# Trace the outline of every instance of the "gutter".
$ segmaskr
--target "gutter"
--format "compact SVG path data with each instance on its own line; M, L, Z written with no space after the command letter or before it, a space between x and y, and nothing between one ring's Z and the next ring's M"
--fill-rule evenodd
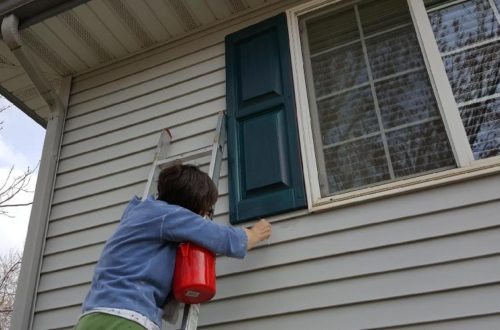
M52 200L53 191L58 163L71 82L71 77L63 78L61 92L62 100L57 92L53 89L33 58L28 48L23 46L19 30L19 20L14 14L2 19L1 30L3 39L22 66L40 94L49 106L50 110L38 176L28 229L16 294L10 330L24 330L31 329L32 325L36 301L36 294L42 262L45 241Z
M0 20L8 15L13 14L20 20L19 29L23 29L66 11L90 1L91 0L0 0Z
M0 5L0 14L7 12L10 12L23 6L29 4L29 3L35 1L33 0L4 0Z

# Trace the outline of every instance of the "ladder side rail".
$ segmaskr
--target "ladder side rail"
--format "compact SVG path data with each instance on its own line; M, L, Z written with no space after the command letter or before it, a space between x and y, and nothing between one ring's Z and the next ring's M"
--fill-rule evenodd
M148 181L145 188L142 198L142 200L144 200L149 196L155 193L156 189L156 185L152 184L158 181L159 174L160 170L155 161L153 164L152 170L151 168L148 178Z
M183 330L196 330L197 328L198 321L200 309L200 304L187 304L184 306L184 310L181 328Z
M152 183L157 181L159 172L158 171L158 164L162 159L166 157L168 149L170 145L172 138L171 132L167 129L162 129L159 140L156 148L152 166L148 175L148 179L142 196L142 200L145 200L149 195L153 193L155 187Z
M220 111L216 131L216 133L212 147L212 154L208 174L209 176L214 182L217 187L219 182L220 174L221 162L222 164L223 149L226 138L226 123L224 111Z

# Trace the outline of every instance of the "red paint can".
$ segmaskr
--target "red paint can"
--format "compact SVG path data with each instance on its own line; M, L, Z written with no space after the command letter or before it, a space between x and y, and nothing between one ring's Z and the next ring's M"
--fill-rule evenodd
M215 254L204 248L189 242L179 244L177 251L174 275L173 284L173 292L176 300L187 304L198 304L210 300L216 294L215 269Z

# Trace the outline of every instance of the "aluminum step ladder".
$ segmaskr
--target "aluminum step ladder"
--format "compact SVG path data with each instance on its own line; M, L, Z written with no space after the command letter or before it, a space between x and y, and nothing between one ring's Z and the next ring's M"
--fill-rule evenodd
M144 201L148 196L156 193L156 185L158 178L161 169L178 162L189 162L204 157L211 156L208 174L218 188L223 153L223 149L226 137L225 112L219 112L215 136L212 145L204 148L170 157L168 155L168 150L172 139L172 135L168 129L163 129L161 133L150 172L148 176L148 180L142 197ZM196 330L197 328L200 305L196 304L191 305L187 304L184 307L181 330Z

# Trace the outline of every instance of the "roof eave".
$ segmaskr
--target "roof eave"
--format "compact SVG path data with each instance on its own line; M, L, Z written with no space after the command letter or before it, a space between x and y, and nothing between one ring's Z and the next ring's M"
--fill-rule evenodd
M69 10L91 0L4 0L0 2L0 23L2 23L3 19L13 13L19 19L19 29L23 29L49 18ZM39 116L34 110L30 108L23 102L14 95L0 85L0 93L12 103L30 117L36 122L43 127L46 128L47 124L47 120ZM0 32L0 40L2 39L2 35Z
M71 9L89 1L90 0L5 0L0 3L0 22L5 17L13 13L18 18L20 23L19 26L20 29L26 28L37 23Z
M42 127L46 129L47 127L47 120L38 115L35 111L28 107L25 103L20 100L6 89L0 85L0 94L3 96L15 106L22 111L31 118Z

